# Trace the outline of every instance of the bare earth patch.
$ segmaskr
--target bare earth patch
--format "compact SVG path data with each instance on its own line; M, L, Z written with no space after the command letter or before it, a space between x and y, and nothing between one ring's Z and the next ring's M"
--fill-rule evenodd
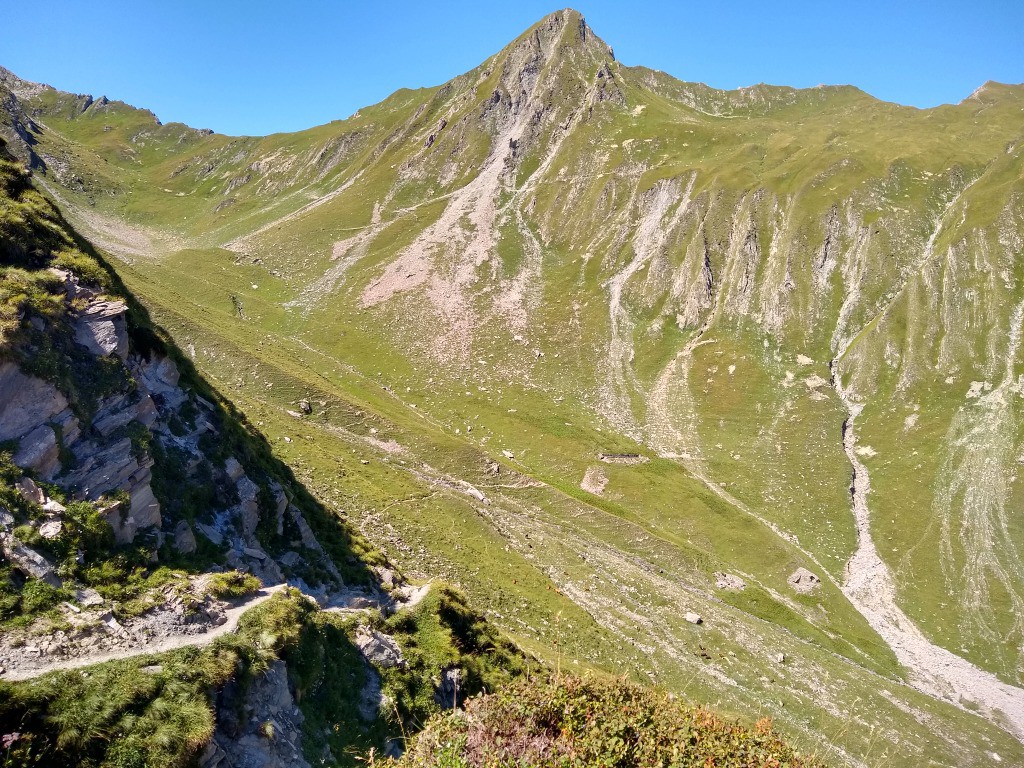
M601 495L608 482L608 478L600 467L592 466L587 469L583 479L580 484L581 489L590 493L597 495Z

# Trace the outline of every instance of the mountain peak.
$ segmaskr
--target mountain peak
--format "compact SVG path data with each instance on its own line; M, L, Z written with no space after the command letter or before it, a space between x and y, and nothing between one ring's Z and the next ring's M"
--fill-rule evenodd
M540 20L532 29L544 29L559 32L563 35L568 35L566 41L575 43L582 46L592 46L604 52L611 53L611 48L593 32L587 23L585 17L579 12L569 7L552 13Z
M516 49L525 43L538 45L542 51L545 59L552 58L560 52L576 54L585 51L590 57L601 60L614 59L614 53L611 47L597 36L589 26L581 13L571 8L566 8L547 15L529 28L506 48L506 52Z
M597 102L612 98L619 103L623 102L609 65L615 59L611 48L593 33L580 13L571 8L550 13L530 27L476 69L455 80L474 90L472 113L477 110L482 121L499 132L511 130L516 121L528 120L530 127L521 126L516 131L520 154L543 132L543 126L553 120L564 122L568 114L578 112L581 104L588 108ZM454 111L445 119L453 120Z

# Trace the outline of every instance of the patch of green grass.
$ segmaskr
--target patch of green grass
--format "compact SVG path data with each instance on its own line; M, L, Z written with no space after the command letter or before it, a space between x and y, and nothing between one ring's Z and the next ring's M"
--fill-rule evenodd
M288 664L289 678L294 688L296 700L304 715L303 746L308 760L317 761L325 747L329 748L340 765L355 765L361 755L369 753L372 748L382 749L391 731L384 720L366 721L359 713L360 698L370 672L358 650L350 639L345 621L334 615L319 612L304 628L298 643L285 651L284 657Z
M253 594L261 588L262 584L258 578L250 574L246 574L236 571L231 571L224 573L216 573L210 576L208 587L209 594L216 598L226 600L233 600Z
M423 602L411 611L403 611L375 625L398 640L406 664L372 671L354 644L357 620L326 613L316 613L303 626L298 642L286 648L283 654L298 703L304 714L304 749L307 759L313 763L329 748L339 765L352 766L361 763L370 752L382 753L390 739L414 732L443 707L437 697L437 686L443 670L457 667L461 672L457 697L460 704L469 696L498 687L519 676L525 668L522 653L467 604L464 596L445 584L436 584ZM380 712L367 721L360 712L362 693L371 675L380 674L383 694Z
M433 585L429 595L412 611L398 613L384 623L383 629L398 641L406 661L404 666L385 669L382 673L383 687L405 723L422 724L429 716L442 708L460 704L466 697L484 690L493 690L524 671L525 663L520 651L498 633L497 629L469 607L464 595L444 584ZM453 701L440 702L436 682L444 669L458 669L462 671L458 688L452 692Z

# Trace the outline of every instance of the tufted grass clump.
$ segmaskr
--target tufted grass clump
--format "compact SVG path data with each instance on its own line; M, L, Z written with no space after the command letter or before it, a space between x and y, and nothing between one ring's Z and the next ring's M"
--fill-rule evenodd
M522 652L480 614L471 608L465 595L450 585L439 582L415 609L398 613L382 624L382 629L397 640L402 649L406 664L381 671L383 689L395 704L395 712L407 727L416 728L442 709L460 705L471 695L500 688L525 672L526 660ZM445 669L459 669L459 682L455 689L442 694L436 684Z
M213 574L210 578L208 589L209 594L218 599L231 600L249 596L261 589L262 583L256 576L236 571Z

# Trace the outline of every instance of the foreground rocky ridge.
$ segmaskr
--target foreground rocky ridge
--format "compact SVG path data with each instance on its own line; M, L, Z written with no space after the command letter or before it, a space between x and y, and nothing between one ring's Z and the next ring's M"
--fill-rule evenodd
M0 364L0 439L15 444L11 461L37 480L54 484L72 499L94 502L113 533L114 544L143 546L156 563L162 547L184 557L198 551L197 534L206 539L206 550L220 554L228 566L252 573L269 585L284 581L281 565L264 550L264 543L276 539L283 543L287 526L290 549L276 553L294 578L311 593L319 591L325 601L345 585L337 568L323 550L300 511L274 476L259 472L262 485L254 482L236 456L221 457L230 438L222 433L226 414L209 400L182 384L174 359L151 349L146 357L130 344L125 301L98 298L99 290L83 286L75 275L63 269L49 270L72 324L75 343L89 351L123 385L88 408L80 401L72 402L53 382L25 373L16 361ZM47 517L30 523L45 538L60 535L62 504L46 497L29 476L18 482L27 503L41 506ZM212 503L204 509L184 508L174 483L206 483ZM46 564L33 575L59 588L62 584L54 566ZM306 585L301 576L311 565L326 571L326 579ZM13 536L7 535L7 557L19 558ZM21 321L33 326L42 320L28 311ZM269 530L261 541L256 532L262 521ZM165 512L153 488L155 482L164 501ZM54 325L41 332L59 332ZM9 527L26 521L13 519Z
M386 748L388 729L417 721L514 672L520 653L485 626L467 629L477 618L448 588L412 587L337 516L315 502L231 408L221 402L104 266L96 253L73 232L0 146L0 296L0 474L0 719L7 759L28 766L62 759L100 765L306 765L307 751L334 762L332 743L363 751ZM416 645L418 625L447 634L450 616L460 616L459 650L440 640L433 656L404 658L398 642ZM90 725L73 725L60 714L65 688L75 689L72 720L99 703ZM438 675L437 700L387 702L402 691L430 687L431 675ZM148 729L169 712L180 719L163 723L164 736L156 740ZM301 690L315 684L326 699L311 698L299 709ZM444 681L453 676L464 684L456 697ZM324 721L347 723L344 734L324 728ZM314 658L331 672L309 668Z

